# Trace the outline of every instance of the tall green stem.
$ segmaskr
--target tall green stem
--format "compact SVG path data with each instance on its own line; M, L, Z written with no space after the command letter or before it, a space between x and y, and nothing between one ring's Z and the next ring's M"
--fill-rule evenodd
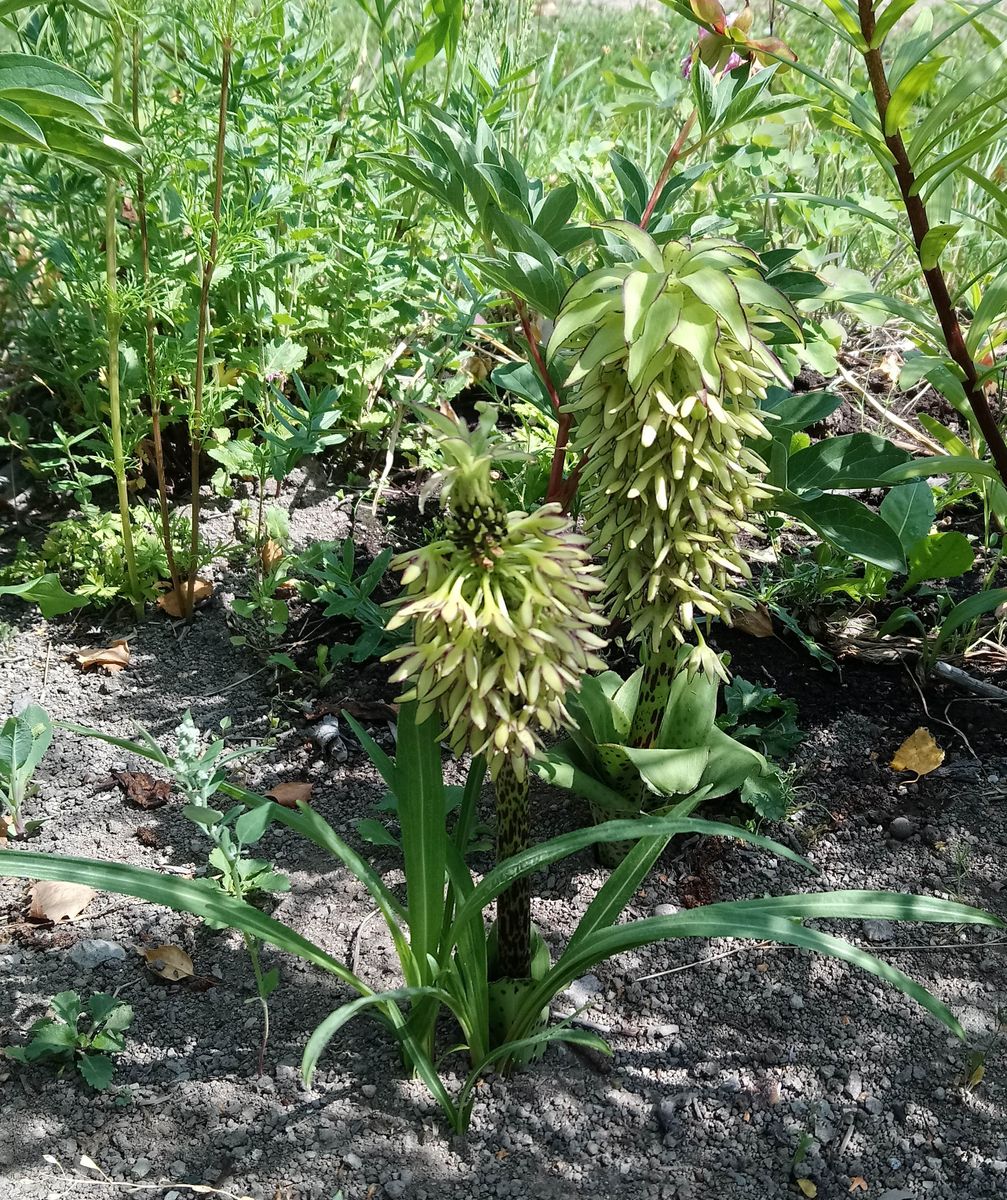
M500 977L512 979L528 979L531 972L531 928L530 879L526 876L509 885L499 897L497 903L498 971ZM501 768L495 783L497 830L497 862L502 862L528 848L530 840L529 784L527 770L522 779L518 779L508 758Z
M149 232L147 222L145 177L142 165L137 172L137 209L141 247L142 276L147 297L145 310L146 360L147 389L151 408L152 435L163 541L173 592L177 597L180 584L171 536L166 487L161 424L161 397L157 375L154 329L154 312L149 298L150 272ZM133 124L139 138L140 132L140 101L142 44L139 22L134 20L132 28L131 100Z
M202 276L199 299L196 357L192 410L190 423L192 495L191 502L191 530L189 574L184 607L187 620L192 621L194 592L198 565L200 504L200 459L203 442L203 400L206 344L209 330L209 296L218 251L220 218L221 214L226 130L233 42L230 27L222 38L221 73L217 131L215 149L211 233L208 251L202 263Z
M110 432L113 460L113 472L117 487L123 545L131 596L138 614L142 612L143 606L139 591L131 526L122 434L119 368L119 337L121 322L118 300L117 275L117 229L118 191L116 177L110 172L107 178L105 205L106 294L106 319L108 346L107 383L108 389ZM122 80L123 50L122 30L113 18L112 31L111 99L114 106L120 108L122 104L123 86Z

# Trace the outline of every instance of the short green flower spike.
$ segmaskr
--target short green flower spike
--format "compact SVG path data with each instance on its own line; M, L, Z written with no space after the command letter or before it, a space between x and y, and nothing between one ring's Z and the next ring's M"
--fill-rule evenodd
M420 549L400 556L392 565L401 570L406 601L389 622L389 630L413 622L413 641L387 655L384 661L400 661L392 681L410 683L400 700L418 700L418 722L438 713L453 753L485 754L494 779L508 760L518 779L524 779L526 760L540 748L539 729L550 731L570 723L563 695L578 688L583 675L604 666L596 654L606 643L594 630L606 624L593 599L602 586L590 561L587 539L575 533L556 505L545 505L532 514L506 511L494 491L491 462L500 455L489 439L496 412L487 408L474 432L449 418L437 417L446 465L439 475L445 522L443 535Z

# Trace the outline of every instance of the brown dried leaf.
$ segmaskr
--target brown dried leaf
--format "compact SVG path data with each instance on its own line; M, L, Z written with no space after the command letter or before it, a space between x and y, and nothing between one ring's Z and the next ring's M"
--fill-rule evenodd
M112 771L112 777L129 801L142 809L147 810L159 807L166 803L171 793L172 785L168 780L156 779L146 772Z
M906 739L895 753L890 764L891 768L897 771L910 771L922 776L935 770L944 762L945 752L938 745L927 729L921 727Z
M146 961L148 967L153 973L170 982L175 982L193 977L194 973L192 960L186 952L178 947L170 945L163 945L151 948L140 948L139 952Z
M187 582L181 582L179 591L169 590L157 598L157 605L172 618L181 618L184 614L184 605L188 586ZM209 598L214 590L214 585L210 581L200 578L196 578L193 590L193 607L197 606Z
M768 606L760 600L752 610L735 610L732 614L732 623L739 630L751 636L758 638L772 637L774 633L772 617Z
M267 539L262 546L260 552L260 560L263 571L267 572L273 569L284 557L284 552L281 546L272 539Z
M852 1177L848 1191L852 1193L857 1191L866 1192L870 1189L866 1179L862 1176L858 1175Z
M131 659L127 639L115 639L109 647L99 648L87 648L76 652L75 656L82 671L98 668L105 670L109 674L117 673L130 665Z
M149 848L160 848L162 843L159 835L156 829L151 826L139 826L135 831L135 835L140 844Z
M64 920L75 921L88 906L97 893L94 889L83 885L58 881L39 881L32 885L29 893L31 901L28 915L29 919L57 923Z
M293 809L297 807L299 802L308 802L313 789L313 784L309 782L290 781L277 784L271 789L265 793L267 797L272 799L281 806Z

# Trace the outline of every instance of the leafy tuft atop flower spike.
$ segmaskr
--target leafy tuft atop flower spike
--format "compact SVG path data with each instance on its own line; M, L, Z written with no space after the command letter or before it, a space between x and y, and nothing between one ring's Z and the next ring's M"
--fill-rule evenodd
M563 349L576 351L568 383L574 392L568 409L577 415L573 450L586 457L584 511L595 554L606 555L606 598L611 616L629 619L632 637L647 637L653 652L661 649L667 633L680 644L691 634L699 641L692 666L723 675L718 658L706 650L696 621L713 616L729 621L731 609L745 603L733 588L750 573L737 541L753 529L746 517L769 492L761 482L766 464L744 443L769 436L759 417L759 403L773 377L787 382L766 343L765 322L781 323L800 339L800 324L789 302L764 280L758 255L743 245L711 238L660 245L634 225L613 221L607 226L630 244L636 259L595 270L576 281L565 296L548 350L551 356Z
M526 760L540 748L539 729L551 730L571 722L562 700L568 690L576 690L584 673L604 667L596 653L606 642L594 630L605 623L593 599L602 586L591 563L587 539L573 532L557 505L545 505L532 514L506 511L493 486L492 465L503 449L491 441L496 411L486 406L474 431L447 417L434 416L446 465L438 475L444 534L418 550L402 555L392 564L401 571L406 600L388 624L391 629L413 622L413 641L387 655L385 661L401 661L391 680L411 684L400 699L418 701L418 722L438 713L453 753L485 753L493 777L508 760L519 780L524 777Z

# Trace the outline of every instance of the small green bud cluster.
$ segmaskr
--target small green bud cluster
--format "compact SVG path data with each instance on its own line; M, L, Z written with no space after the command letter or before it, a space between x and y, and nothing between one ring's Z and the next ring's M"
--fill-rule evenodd
M442 473L441 503L445 513L444 534L418 550L402 555L392 564L402 572L405 601L388 623L391 629L413 623L412 642L391 652L384 660L400 662L391 680L410 683L400 701L418 701L418 721L438 715L453 753L485 754L493 777L509 759L519 780L524 778L527 759L540 749L540 733L571 723L562 699L568 690L578 689L582 675L604 666L596 654L606 643L594 630L606 624L593 599L602 586L590 559L587 538L574 533L557 505L545 505L532 514L506 511L493 493L490 452L478 444L483 434L454 423L442 445L449 462Z
M761 481L767 467L745 441L769 437L758 411L768 383L783 372L763 339L760 321L782 322L800 337L800 325L788 301L764 280L758 256L745 246L711 238L660 246L637 227L612 222L640 256L635 261L604 267L579 279L568 291L549 345L549 355L571 348L578 352L567 382L574 392L568 409L577 415L573 451L588 459L583 481L585 521L595 555L605 556L606 599L611 616L629 619L632 637L647 638L656 651L668 634L682 644L703 616L730 620L731 608L745 606L736 582L751 575L739 544L743 534L756 532L747 517L771 492Z

